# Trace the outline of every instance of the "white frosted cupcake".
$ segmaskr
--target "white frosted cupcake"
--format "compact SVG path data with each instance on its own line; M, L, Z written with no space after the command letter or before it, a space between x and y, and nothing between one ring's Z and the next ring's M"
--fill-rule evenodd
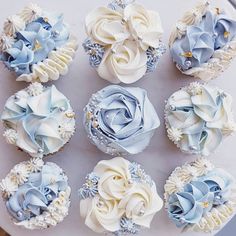
M6 207L15 225L21 226L30 229L42 229L57 225L60 222L68 215L68 211L70 204L70 196L71 190L68 184L68 179L61 168L53 163L44 163L41 158L33 158L28 161L17 164L10 172L0 183L0 188L2 192L2 195L5 201Z
M50 80L57 80L61 75L65 75L68 71L68 66L72 61L77 49L77 39L70 33L69 28L64 22L62 14L52 13L43 10L35 4L31 3L20 12L7 18L4 24L4 28L0 38L0 59L10 71L15 72L18 81L35 82L35 81L44 83Z
M169 217L177 226L183 228L184 231L191 231L211 233L222 228L232 217L235 213L236 201L236 189L235 180L232 176L222 169L216 168L207 160L203 158L200 158L195 161L176 168L165 183L165 202Z
M85 224L92 230L97 233L111 233L116 236L121 235L136 234L143 228L149 228L154 215L162 208L163 202L157 193L156 186L151 177L146 174L139 164L130 162L121 157L117 157L110 160L102 161L97 164L92 173L88 174L86 178L86 182L79 191L79 194L81 198L80 205L80 209L81 217L85 219Z
M123 87L116 85L110 85L92 95L92 96L84 110L84 125L89 138L93 144L94 144L102 151L111 155L120 155L137 154L144 150L148 145L156 129L159 127L160 123L158 116L153 106L147 96L147 92L141 88L133 87Z
M230 15L222 9L216 6L216 7L210 5L209 1L203 1L199 5L184 14L184 15L176 24L176 26L173 30L169 42L170 50L173 60L177 67L182 73L207 81L218 77L222 72L228 68L232 60L236 55L236 18L231 17Z
M37 82L31 84L26 88L16 93L7 100L1 118L5 127L5 131L3 135L8 143L16 146L30 155L34 157L40 157L57 152L70 140L75 131L75 114L72 109L69 101L62 93L58 91L54 85L47 87L43 87L43 85Z
M140 5L131 0L115 0L107 6L97 8L87 15L85 23L86 31L88 37L82 45L89 56L89 61L91 66L96 69L100 77L112 83L117 84L121 82L128 84L136 82L146 74L152 72L156 69L159 59L166 50L165 46L161 42L162 35L163 31L159 14Z
M173 94L167 101L165 112L165 118L168 138L172 141L184 152L192 154L200 154L206 156L211 155L222 142L224 138L232 134L236 129L236 123L235 125L232 109L232 96L220 89L206 84L202 84L195 82L183 88Z

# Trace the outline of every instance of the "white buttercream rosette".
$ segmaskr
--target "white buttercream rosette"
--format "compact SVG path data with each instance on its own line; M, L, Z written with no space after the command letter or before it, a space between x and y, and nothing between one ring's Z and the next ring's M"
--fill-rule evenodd
M219 49L215 50L213 54L210 59L206 62L200 65L195 67L191 67L191 60L187 60L185 64L185 70L180 65L176 64L176 66L183 74L195 77L204 81L208 81L216 78L229 67L232 61L236 55L236 37L233 37L232 39ZM214 14L218 15L225 12L224 10L218 7L211 7L210 1L204 1L206 0L200 2L197 6L190 10L186 12L182 18L177 22L171 34L169 41L169 47L172 47L176 40L179 40L185 37L187 33L187 28L190 26L198 26L206 15L207 11L211 12ZM199 40L194 43L200 47L206 47L207 50L207 45L204 45L204 41L207 39L203 39L203 41ZM192 55L190 52L186 51L186 53L181 56L191 59ZM231 32L229 31L225 31L222 37L227 38L230 36ZM212 38L217 37L217 35L213 35Z
M62 75L67 74L70 65L73 60L75 54L78 46L76 37L70 32L68 26L63 21L63 14L50 13L43 10L36 4L30 3L20 12L7 18L4 23L3 31L0 37L0 60L6 65L8 69L15 72L17 76L17 81L36 82L44 83L52 80L55 81ZM41 53L47 55L41 58L34 55ZM54 39L55 45L51 46L52 42L48 40L50 37ZM33 35L27 35L30 31Z
M191 154L199 154L204 156L208 156L216 150L226 137L232 135L236 130L236 125L234 118L232 107L232 99L231 95L216 87L207 84L203 84L196 82L194 82L172 94L166 102L165 113L165 120L168 138L179 147L181 151Z
M44 163L41 158L33 158L28 161L22 162L15 166L0 183L0 189L8 211L15 225L23 227L31 230L36 229L44 229L55 226L62 221L67 216L70 205L70 199L71 189L68 185L68 179L63 170L55 164L50 162Z
M165 51L165 46L161 43L162 29L160 17L158 13L147 9L133 1L120 0L115 0L106 7L99 7L87 15L85 23L86 30L88 37L83 45L85 50L90 56L90 65L96 69L100 77L112 83L117 84L121 82L128 84L135 82L143 77L146 73L154 71L160 58Z
M5 129L3 136L5 137L7 143L17 146L19 149L24 151L34 157L42 157L59 151L65 144L69 142L75 131L75 114L72 109L70 102L62 93L58 91L54 85L45 88L41 83L35 82L24 89L19 91L9 98L6 103L1 116Z
M155 184L152 180L151 177L146 174L139 164L130 162L121 157L117 157L110 160L99 162L94 169L95 170L86 177L86 182L79 191L79 194L81 198L80 208L81 217L85 219L85 223L89 228L98 233L112 233L113 235L134 234L138 233L141 228L149 228L154 215L162 208L163 202L157 193Z
M165 193L164 192L165 206L172 221L174 216L174 223L178 222L178 227L182 227L184 231L192 231L209 233L220 229L232 218L235 213L236 203L235 199L236 193L235 178L222 169L214 167L214 166L211 162L204 158L199 158L194 161L185 164L181 167L177 167L168 178L164 187ZM173 195L178 196L175 206L179 207L188 208L188 209L181 213L181 208L177 211L173 210L169 205L173 196ZM207 183L209 189L201 189L198 181ZM189 193L195 197L194 201L191 196L192 207L188 202ZM195 223L189 223L193 219L195 214L199 216ZM200 206L205 210L199 219ZM207 192L214 193L213 197L207 198ZM192 189L188 186L193 185ZM179 213L180 218L176 217ZM183 201L184 197L187 200Z

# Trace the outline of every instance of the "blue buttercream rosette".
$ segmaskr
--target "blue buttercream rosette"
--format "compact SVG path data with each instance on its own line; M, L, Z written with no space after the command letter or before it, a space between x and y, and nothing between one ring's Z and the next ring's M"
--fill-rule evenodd
M149 144L150 140L154 133L155 129L159 127L160 123L159 119L153 106L147 96L147 92L141 88L129 87L123 87L115 85L111 85L99 91L93 95L84 110L84 125L89 138L100 150L112 155L125 154L136 154L142 151Z
M165 187L165 198L167 211L170 219L175 223L177 227L181 227L185 230L211 232L217 230L231 218L234 213L235 203L235 179L229 174L223 170L215 167L208 161L202 158L200 158L193 162L177 168L171 175L166 182Z
M170 140L176 144L182 152L193 154L200 154L204 156L208 156L216 150L223 141L223 139L232 134L236 131L236 125L233 114L232 105L232 99L231 95L218 88L210 86L210 85L194 82L189 85L172 94L166 103L165 115L167 134Z
M22 226L28 229L41 229L53 226L60 222L67 216L70 203L70 194L71 190L68 184L68 178L60 167L53 163L44 163L41 158L33 158L26 162L22 162L16 165L5 178L1 181L0 186L1 191L6 204L6 207L15 224L19 226Z
M52 80L57 80L59 76L67 73L69 65L73 59L77 46L76 39L71 34L68 27L64 22L62 14L50 13L43 11L40 7L35 4L30 4L22 10L19 14L8 17L4 24L4 30L2 35L0 38L0 59L10 71L14 71L18 77L16 81L36 82L34 81L45 82Z
M208 2L196 6L193 10L186 13L182 19L178 21L178 22L170 37L170 50L173 60L176 64L177 68L181 70L184 74L196 77L206 81L210 80L216 77L228 67L235 54L236 32L236 19L231 18L225 11L219 8L211 8Z

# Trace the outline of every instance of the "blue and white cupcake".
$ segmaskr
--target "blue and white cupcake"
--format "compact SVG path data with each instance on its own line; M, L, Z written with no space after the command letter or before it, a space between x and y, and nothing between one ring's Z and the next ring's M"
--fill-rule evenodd
M218 77L220 73L227 69L233 59L236 55L236 18L233 18L222 9L210 7L209 2L204 2L188 12L177 22L176 26L171 35L169 44L172 57L178 68L182 73L207 81L212 79Z
M97 233L108 233L115 236L128 235L133 235L138 233L143 228L149 228L153 219L157 212L161 210L163 203L157 192L155 183L145 172L139 164L130 162L121 157L117 157L109 160L100 161L95 167L92 173L88 174L86 178L86 182L79 191L79 195L81 199L80 204L80 211L81 217L85 220L85 224L92 230Z
M70 102L62 93L57 90L55 86L45 87L41 84L37 82L34 82L24 89L16 93L7 100L1 118L5 127L4 136L8 144L12 144L34 157L42 157L59 151L71 138L75 131L75 114L70 106Z
M12 218L15 225L21 226L30 229L42 229L57 225L60 222L67 216L70 204L70 196L71 190L68 184L68 179L62 169L55 164L50 162L44 163L41 158L33 158L28 161L17 164L10 172L0 183L0 190L5 201L7 210Z
M236 122L235 124L232 108L232 99L231 95L218 88L205 84L201 84L197 82L194 82L189 85L172 94L166 103L165 115L167 134L170 140L174 142L183 152L191 154L199 154L205 156L207 156L214 152L222 142L224 138L233 134L236 130Z
M35 81L44 83L50 80L57 80L60 75L65 75L68 71L68 65L72 62L75 52L77 49L77 39L70 33L69 28L63 21L63 14L51 13L42 10L39 6L31 3L20 12L18 14L8 17L4 23L4 29L0 38L0 59L10 71L14 71L17 76L17 81L35 82Z
M142 78L146 74L152 72L156 69L159 60L163 53L167 50L161 41L163 31L160 17L158 13L147 9L141 5L134 3L134 0L115 0L107 6L97 8L87 15L85 23L86 32L88 37L83 44L84 49L88 53L90 65L97 70L100 77L112 83L117 84L121 82L126 84L130 84L135 82Z
M235 198L236 190L235 180L232 176L222 169L216 168L207 160L203 158L200 158L195 161L176 168L165 183L165 202L169 217L176 225L178 227L183 228L184 231L211 232L218 230L230 220L235 213L236 202Z
M89 138L93 144L94 144L102 151L111 155L119 155L136 154L144 150L148 145L156 129L159 127L160 123L158 116L153 106L147 96L147 92L141 88L133 87L123 87L116 85L110 85L92 95L92 96L84 110L84 125Z

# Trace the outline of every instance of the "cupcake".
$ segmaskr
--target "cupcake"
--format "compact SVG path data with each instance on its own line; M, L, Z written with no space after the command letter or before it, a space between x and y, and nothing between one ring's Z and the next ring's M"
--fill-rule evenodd
M197 82L193 82L188 86L181 89L173 94L167 101L165 112L165 118L168 138L175 143L183 152L191 154L200 154L206 156L211 155L222 142L224 138L232 134L236 131L236 124L234 121L232 109L232 96L218 88L205 84L201 84Z
M86 33L88 37L83 44L85 51L89 56L89 61L91 66L96 69L100 77L112 83L117 84L121 82L126 84L130 84L136 82L148 73L153 72L156 68L160 58L164 54L166 50L165 46L161 41L163 31L159 14L155 11L149 10L131 0L115 0L107 6L97 8L87 15L85 22Z
M169 217L177 227L183 228L184 231L206 232L206 233L221 229L224 224L234 215L236 203L235 198L236 189L235 180L232 176L222 169L216 168L207 160L203 158L200 158L191 163L186 164L181 167L177 167L167 180L165 186L165 202Z
M140 88L130 87L125 88L117 85L110 85L92 95L92 96L84 110L84 125L89 138L93 144L94 144L102 151L111 155L119 155L136 154L144 150L150 142L150 140L154 133L155 129L159 127L160 123L159 119L153 106L149 100L146 91Z
M0 185L1 192L6 205L7 210L12 218L15 225L24 227L28 229L42 229L57 225L60 222L68 215L68 209L70 205L70 194L71 190L68 184L68 179L61 168L55 164L50 162L44 163L41 158L33 158L28 161L17 164L1 182Z
M79 191L79 194L81 198L80 205L80 209L81 217L85 219L85 224L92 230L97 233L112 233L112 235L132 235L138 233L143 228L149 228L154 215L162 208L163 202L157 193L155 184L149 175L148 176L139 164L130 162L121 157L117 157L110 160L101 161L97 164L92 173L88 174L86 178L86 182Z
M31 3L20 12L7 18L4 24L2 35L0 37L0 59L10 71L16 72L17 81L36 82L47 82L50 80L57 80L60 75L65 75L68 71L68 65L72 62L75 52L77 49L77 41L69 31L68 26L64 23L62 14L54 13L50 13L42 10L39 6Z
M207 81L212 79L218 77L220 73L227 69L233 59L236 55L236 18L234 19L222 9L210 7L209 1L199 5L185 14L182 19L177 22L176 27L171 34L169 44L172 57L177 67L182 73Z
M5 127L5 131L3 135L8 143L16 146L30 155L34 157L40 157L57 152L68 142L74 133L75 129L75 114L72 109L69 101L62 93L58 91L54 85L47 87L43 87L43 85L37 82L34 82L24 89L16 93L7 100L1 118Z

